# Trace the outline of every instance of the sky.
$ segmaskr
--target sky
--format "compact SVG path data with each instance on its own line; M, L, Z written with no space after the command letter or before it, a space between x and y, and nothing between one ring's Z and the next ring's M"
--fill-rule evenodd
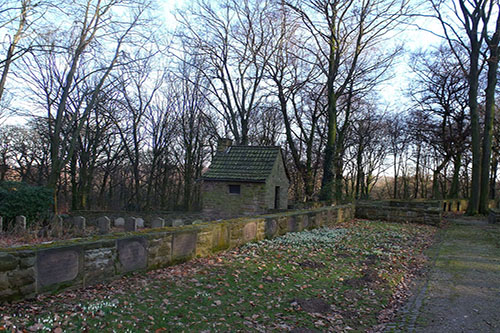
M394 74L394 78L388 81L380 86L380 94L385 104L391 107L397 107L393 104L402 105L408 105L410 102L407 96L405 95L408 90L408 85L413 76L409 63L410 59L411 53L416 51L423 50L438 46L443 41L439 37L427 31L421 30L414 26L409 28L399 35L398 42L403 43L406 53L402 55L396 64L393 70ZM419 26L424 25L430 30L437 31L441 30L439 23L430 21L429 19L420 19L416 22Z

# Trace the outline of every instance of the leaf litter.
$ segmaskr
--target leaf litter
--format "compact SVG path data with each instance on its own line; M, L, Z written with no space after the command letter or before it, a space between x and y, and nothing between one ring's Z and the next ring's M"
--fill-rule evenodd
M432 242L436 229L428 226L355 220L331 229L318 229L287 234L273 239L256 242L207 258L200 258L178 265L144 273L135 273L105 284L98 284L90 288L68 291L55 295L39 295L36 299L0 306L0 329L23 332L36 331L127 331L131 332L196 331L214 332L219 331L332 331L336 332L361 331L381 331L408 295L408 285L426 262L424 251Z

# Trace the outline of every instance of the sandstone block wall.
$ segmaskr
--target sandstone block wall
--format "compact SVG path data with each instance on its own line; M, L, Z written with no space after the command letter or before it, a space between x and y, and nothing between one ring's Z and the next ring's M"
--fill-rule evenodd
M251 215L263 214L267 211L266 192L266 183L260 183L228 182L218 181L203 181L203 214L215 218L228 218L238 216L242 214ZM240 185L240 194L229 194L229 185Z
M337 223L354 218L354 205L329 207L244 218L222 221L207 222L190 226L170 227L135 232L111 234L90 239L78 239L16 248L0 249L0 302L9 301L33 297L37 294L47 292L56 292L63 289L83 287L111 279L130 272L155 269L186 261L194 257L203 257L219 251L235 247L252 241L270 238L289 232L326 226L333 226Z
M412 202L406 201L361 201L356 203L356 218L375 220L383 220L393 222L404 222L425 224L439 226L442 221L442 210L440 201L427 201L429 202L419 201Z
M274 164L273 169L266 182L265 188L266 194L265 193L266 207L268 210L277 209L288 209L288 197L289 181L285 169L283 159L280 153ZM280 186L279 195L279 207L275 207L275 196L276 192L275 190L276 186Z

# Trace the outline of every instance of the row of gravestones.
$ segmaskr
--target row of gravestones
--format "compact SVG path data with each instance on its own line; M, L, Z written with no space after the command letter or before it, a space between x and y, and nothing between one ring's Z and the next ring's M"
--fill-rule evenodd
M16 229L19 230L26 230L26 225L27 225L25 216L17 216L15 217L15 221ZM4 217L0 216L0 234L3 230L3 218Z
M113 223L115 227L122 228L124 231L129 232L136 231L140 228L144 228L144 219L140 218L130 217L123 218L119 217L114 219ZM96 223L99 234L108 234L111 230L111 219L106 216L102 216L97 219ZM72 218L74 227L78 230L82 231L85 229L86 221L83 216L76 216ZM165 226L165 219L157 217L152 220L151 224L151 228L160 228ZM182 221L179 223L174 223L174 226L178 226L183 225Z
M140 218L130 217L125 218L119 217L114 219L114 227L122 227L126 231L136 231L140 228L144 228L144 219ZM99 234L108 234L111 230L111 219L106 216L99 217L96 224ZM86 227L86 219L82 216L75 216L71 218L71 225L78 234L84 234ZM15 219L15 225L17 230L20 231L26 230L26 216L17 216ZM157 217L151 221L151 228L157 228L164 227L166 224L164 218ZM54 225L62 230L63 226L63 220L60 216L56 216ZM173 227L185 225L184 223L180 218L171 222ZM3 229L3 219L0 215L0 233Z
M126 218L120 217L114 219L114 227L123 227L127 231L134 231L140 228L145 228L145 223L144 219L140 218L128 217ZM155 217L151 222L151 228L159 228L167 226L172 226L176 227L185 225L182 219L178 219L171 221L171 222L159 217ZM104 218L102 217L97 220L99 225L99 220Z

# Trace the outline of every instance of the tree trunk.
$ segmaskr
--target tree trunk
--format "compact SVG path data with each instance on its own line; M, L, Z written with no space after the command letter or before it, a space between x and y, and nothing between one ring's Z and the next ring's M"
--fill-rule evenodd
M397 160L397 156L395 153L394 157L394 161L393 165L394 171L394 175L393 192L393 199L397 199L398 195L398 173Z
M500 12L496 24L496 30L493 36L489 41L486 37L490 54L488 61L487 87L486 90L485 121L482 148L481 171L480 197L479 200L479 213L484 214L488 213L490 172L491 158L491 149L493 130L493 124L495 108L495 92L497 81L498 59L498 47L500 36Z
M493 159L492 166L492 170L490 180L490 190L489 192L490 196L490 200L495 200L496 198L496 183L498 168L498 158L495 156Z
M6 58L3 63L3 68L2 73L0 79L0 102L3 95L7 77L10 67L13 61L15 49L17 45L22 37L24 29L25 29L26 21L30 5L31 5L31 0L21 1L21 12L19 18L19 23L18 28L16 32L13 37L8 49Z
M416 162L415 181L415 185L413 198L417 200L419 188L419 180L420 164L421 146L419 145L417 145L417 153Z
M335 158L335 144L337 123L336 114L336 98L335 94L332 90L328 96L328 116L327 141L325 151L325 155L323 171L322 185L320 193L320 200L327 201L331 201L333 198L333 194L335 183L334 156Z
M448 162L449 162L450 158L448 155L437 167L433 172L432 193L432 198L435 199L442 199L442 194L440 190L439 189L439 176L441 172L445 167Z
M355 190L355 198L356 200L360 198L360 191L362 191L361 183L363 178L362 171L362 161L363 145L362 138L360 138L361 142L359 144L358 148L356 161L357 163L357 172Z
M461 158L462 160L462 156L461 154L457 154L454 158L453 162L454 164L453 174L451 186L449 196L450 199L457 199L459 196L459 179L460 171L462 163Z
M477 38L477 25L475 30L473 28L469 35L471 47L470 58L470 68L468 76L469 85L468 98L471 120L471 131L472 165L472 175L470 196L467 213L470 215L474 215L478 213L479 205L480 184L481 161L480 136L480 130L478 108L478 104L477 100L478 96L479 67L480 43Z

